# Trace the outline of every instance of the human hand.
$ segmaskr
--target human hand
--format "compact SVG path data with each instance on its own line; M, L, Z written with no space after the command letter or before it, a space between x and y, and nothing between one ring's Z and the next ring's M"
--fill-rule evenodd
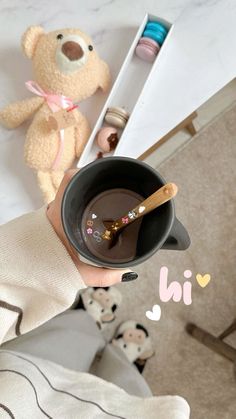
M62 225L61 214L61 205L64 192L65 189L68 184L73 176L77 173L78 169L73 169L66 172L55 198L47 207L47 216L55 231L58 236L66 248L74 263L81 275L84 282L87 286L91 286L102 287L110 286L116 283L123 282L127 282L132 280L137 279L138 275L136 273L129 270L100 268L89 265L80 261L76 251L72 245L71 245L66 236Z

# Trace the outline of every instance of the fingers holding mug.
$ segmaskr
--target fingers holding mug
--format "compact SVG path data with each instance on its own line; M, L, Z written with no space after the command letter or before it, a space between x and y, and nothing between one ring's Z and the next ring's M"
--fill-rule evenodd
M111 286L117 283L122 282L126 282L134 280L138 278L138 274L128 269L110 269L92 266L87 264L80 261L78 264L78 268L83 280L87 286L103 287Z

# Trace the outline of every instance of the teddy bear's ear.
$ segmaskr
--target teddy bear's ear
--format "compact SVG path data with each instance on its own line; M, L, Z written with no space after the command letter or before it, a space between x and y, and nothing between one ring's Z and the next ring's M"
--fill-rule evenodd
M33 56L39 38L44 32L43 28L39 26L30 26L25 32L22 37L22 42L21 40L22 48L26 56L31 59Z
M108 66L103 60L99 60L98 77L98 83L100 88L105 92L107 92L110 86L111 78L110 71Z

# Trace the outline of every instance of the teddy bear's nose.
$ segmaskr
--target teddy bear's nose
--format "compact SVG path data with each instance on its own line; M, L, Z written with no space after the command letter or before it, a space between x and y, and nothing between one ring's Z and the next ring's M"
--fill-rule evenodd
M79 44L73 41L66 41L62 46L62 51L67 58L71 61L74 61L80 59L84 54L83 50Z

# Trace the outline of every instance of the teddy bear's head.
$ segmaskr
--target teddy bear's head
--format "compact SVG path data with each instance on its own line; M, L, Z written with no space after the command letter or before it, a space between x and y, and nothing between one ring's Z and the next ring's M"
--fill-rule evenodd
M34 73L34 78L41 88L48 92L67 96L74 100L79 101L84 99L92 95L100 87L104 92L108 89L110 81L110 74L108 66L104 61L100 59L89 36L77 29L63 29L46 33L41 26L32 26L27 29L22 38L22 44L23 50L27 57L32 60Z

